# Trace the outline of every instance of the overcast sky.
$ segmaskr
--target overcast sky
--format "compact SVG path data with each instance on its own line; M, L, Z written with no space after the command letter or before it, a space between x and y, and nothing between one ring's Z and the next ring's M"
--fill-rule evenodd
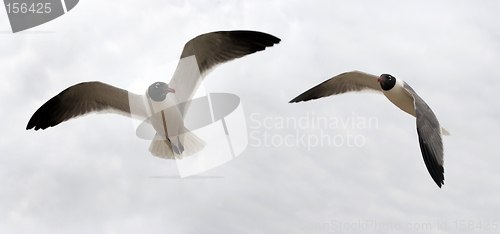
M425 228L441 233L500 228L500 181L499 122L500 26L498 22L499 2L493 1L335 1L115 1L98 1L86 0L61 17L25 32L11 34L6 12L0 9L0 109L0 153L0 233L327 233L350 227L349 233L391 232L398 228L406 229L405 233L416 233ZM177 60L185 43L197 35L213 31L242 29L266 32L283 39L278 45L220 66L205 79L205 86L212 92L232 93L240 96L247 122L249 145L243 153L229 162L193 177L181 179L175 162L154 157L148 152L149 142L137 137L131 121L120 115L87 115L43 131L24 130L31 115L45 102L69 86L86 81L100 81L125 89L147 72ZM440 190L431 178L422 160L413 117L399 110L382 95L370 93L353 93L296 104L288 104L289 100L313 86L340 73L357 70L377 75L388 73L406 81L432 107L442 126L452 134L444 138L445 160L445 184ZM329 124L338 121L357 121L355 125L314 128L280 124L280 120L326 118ZM313 146L296 141L302 136L314 138L326 135L344 139L343 143ZM361 121L376 119L373 124L362 127ZM288 144L281 142L287 135L292 135Z

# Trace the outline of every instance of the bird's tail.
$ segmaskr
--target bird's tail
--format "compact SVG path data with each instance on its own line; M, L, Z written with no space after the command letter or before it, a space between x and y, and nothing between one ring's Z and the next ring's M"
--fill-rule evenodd
M443 135L450 136L451 135L446 129L442 128L441 127L441 131Z
M149 148L152 155L162 158L169 159L175 159L173 158L181 159L186 156L192 155L203 149L206 144L205 142L193 133L186 129L185 129L184 133L180 136L174 136L178 139L184 139L180 142L184 150L179 154L178 150L174 150L172 147L171 141L164 136L160 134L156 133ZM179 142L178 140L174 142Z

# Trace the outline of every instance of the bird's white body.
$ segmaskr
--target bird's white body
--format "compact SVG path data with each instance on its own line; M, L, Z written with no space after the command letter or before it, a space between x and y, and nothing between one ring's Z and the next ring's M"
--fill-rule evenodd
M412 95L407 91L405 87L404 87L406 83L402 80L400 79L396 79L396 83L394 87L392 89L388 90L383 90L383 93L387 98L390 101L399 108L405 112L415 117L416 117L414 99ZM442 134L445 135L449 136L450 134L446 129L442 128L441 127Z
M182 52L179 63L169 84L162 82L157 82L150 86L144 95L138 95L110 85L99 82L85 82L71 86L49 100L34 113L27 125L26 129L44 129L55 126L65 121L88 113L105 112L111 112L142 120L149 120L156 132L149 149L154 156L172 159L192 155L204 148L205 142L187 129L184 125L184 120L191 100L203 78L218 65L263 50L280 42L280 39L269 34L255 31L236 30L234 31L221 31L208 33L197 36L186 43Z
M395 86L391 89L387 91L384 90L383 93L392 103L402 110L415 117L414 99L410 93L408 93L404 87L405 82L397 78Z
M151 123L156 131L156 133L149 149L152 154L159 157L172 159L173 158L181 159L185 156L191 155L201 150L205 146L205 142L187 129L185 128L183 117L178 107L175 93L170 93L166 95L165 101L156 102L149 99L149 108L152 110ZM172 146L179 148L182 146L185 150L179 154L173 152Z
M182 128L184 127L183 118L179 110L176 106L177 102L174 97L175 93L169 93L166 97L164 101L158 102L153 101L149 100L151 106L152 112L151 123L157 132L164 136L168 136L173 138L182 133ZM165 131L166 125L167 127L168 135ZM163 114L160 113L163 111Z
M301 102L344 93L348 92L369 90L383 93L393 104L405 112L416 118L417 132L419 139L419 143L424 161L428 171L436 184L440 187L444 184L444 153L442 139L442 135L450 135L447 131L440 127L439 121L431 109L419 95L407 84L403 81L388 74L384 74L377 76L357 71L353 71L340 74L304 92L293 99L289 102Z

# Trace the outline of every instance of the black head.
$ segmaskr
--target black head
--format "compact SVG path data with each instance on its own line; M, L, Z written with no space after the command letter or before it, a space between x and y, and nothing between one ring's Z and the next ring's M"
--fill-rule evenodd
M148 89L148 93L150 97L153 101L160 102L164 100L165 100L167 94L170 93L175 93L175 90L169 87L168 84L167 84L163 82L156 82L151 85L150 85Z
M378 82L380 82L381 88L386 91L390 90L391 89L395 86L396 82L396 78L389 74L383 74L379 77Z

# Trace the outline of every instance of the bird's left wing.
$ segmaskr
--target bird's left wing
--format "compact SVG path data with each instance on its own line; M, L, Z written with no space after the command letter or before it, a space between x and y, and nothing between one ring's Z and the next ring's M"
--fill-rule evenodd
M176 90L175 96L180 103L188 102L183 105L179 106L182 115L185 116L189 103L201 82L206 75L218 65L262 50L280 42L279 38L262 32L252 31L219 31L200 35L187 42L181 55L181 59L171 80L169 86Z
M415 109L417 130L421 150L424 161L428 171L436 184L440 187L444 184L444 153L440 123L431 109L422 98L420 98L417 94L406 82L404 85L405 90L413 97Z

